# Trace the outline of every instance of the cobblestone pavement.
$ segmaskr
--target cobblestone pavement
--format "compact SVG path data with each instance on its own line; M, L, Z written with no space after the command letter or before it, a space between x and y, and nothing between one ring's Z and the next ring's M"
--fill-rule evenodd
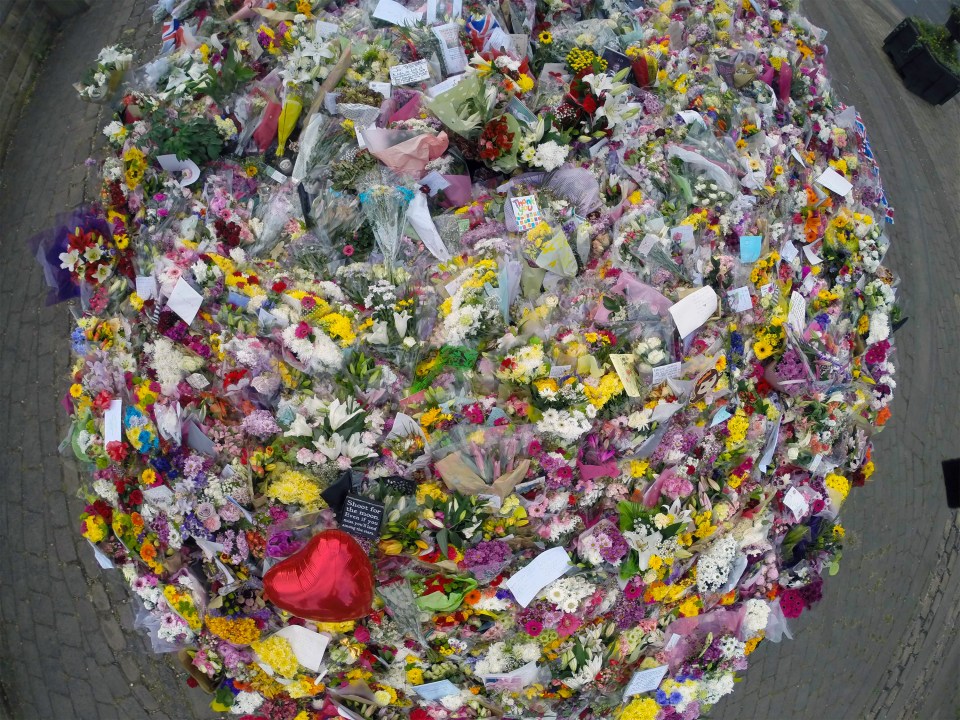
M822 603L795 625L796 640L762 645L736 694L714 710L715 719L957 718L960 711L960 643L956 643L960 610L960 523L945 507L939 460L959 455L954 410L958 405L960 360L951 352L960 346L958 260L950 244L960 237L960 101L935 109L906 92L879 47L885 34L908 11L941 19L948 0L886 0L806 0L807 15L831 33L829 62L842 97L862 111L897 215L889 263L902 276L909 321L898 334L900 376L893 420L877 442L875 483L852 494L843 513L849 537L841 574L827 583ZM148 0L90 0L93 9L69 22L50 55L0 174L0 223L5 262L0 267L0 450L0 482L4 491L0 527L0 713L15 720L145 718L181 720L210 717L204 694L188 688L166 657L153 655L132 627L133 613L119 576L99 570L87 545L76 535L76 473L63 465L56 448L66 429L60 401L68 367L68 317L64 307L45 308L42 277L24 241L51 222L53 215L91 197L97 181L83 161L99 147L100 108L77 102L71 84L101 46L121 40L154 55L159 31L150 25Z

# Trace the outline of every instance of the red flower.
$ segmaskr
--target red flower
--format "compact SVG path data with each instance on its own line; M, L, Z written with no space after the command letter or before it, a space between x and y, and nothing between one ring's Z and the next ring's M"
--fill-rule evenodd
M129 498L129 504L134 505L141 505L143 502L143 495L140 489L135 489L130 493Z
M591 115L595 113L598 107L598 104L595 98L591 95L587 95L583 100L581 104L584 110Z
M106 444L106 451L109 458L115 462L121 462L126 458L128 451L123 442L119 441L112 441Z
M282 281L275 281L271 287L271 290L276 293L281 293L287 289L287 284Z

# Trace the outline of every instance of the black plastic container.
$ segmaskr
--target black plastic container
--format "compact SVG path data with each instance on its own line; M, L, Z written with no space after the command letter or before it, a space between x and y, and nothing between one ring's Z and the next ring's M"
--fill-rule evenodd
M941 105L960 93L960 76L946 66L921 42L919 29L911 19L907 18L893 29L884 42L883 49L891 59L897 72L902 76L907 89L932 104Z

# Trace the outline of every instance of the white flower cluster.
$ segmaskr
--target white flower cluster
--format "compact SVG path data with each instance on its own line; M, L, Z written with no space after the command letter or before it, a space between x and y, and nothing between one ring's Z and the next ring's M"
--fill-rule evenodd
M770 608L768 604L762 600L754 598L750 598L744 604L745 610L743 620L741 624L741 632L742 636L748 639L754 638L766 629L770 613Z
M297 338L297 326L291 325L284 329L281 334L285 345L307 369L311 373L336 371L342 366L343 358L341 351L331 339L321 330L314 328L312 330L313 340L309 337Z
M241 691L235 696L233 705L229 708L231 713L237 715L246 715L254 713L263 703L264 699L259 693L246 691Z
M712 207L716 205L725 203L731 199L730 195L722 190L716 182L704 176L702 176L694 182L692 189L695 205L703 207Z
M536 379L542 377L548 372L544 360L543 347L539 344L531 344L522 347L506 356L502 365L494 372L497 378L523 384L527 384Z
M898 386L894 378L895 370L894 364L888 360L875 368L876 384L872 386L872 395L870 404L872 409L877 411L890 404L893 398L893 390ZM889 392L882 392L877 389L882 386L889 387Z
M566 442L573 443L591 429L591 423L587 416L580 410L570 411L566 410L548 409L543 413L543 417L536 423L536 427L539 432L554 435Z
M581 576L574 576L561 578L553 582L545 589L544 594L547 600L560 610L570 613L576 612L581 602L595 592L596 586L590 583Z
M570 534L580 525L582 521L578 515L563 515L555 518L551 521L549 527L548 538L551 542L556 543Z
M181 352L173 342L165 337L159 335L151 345L144 346L151 355L152 359L151 365L155 372L163 394L169 396L175 396L177 386L186 376L199 370L205 365L202 358Z
M737 553L737 542L732 536L726 535L711 546L709 550L705 552L700 556L697 567L697 586L701 594L707 594L717 592L728 580L731 567Z
M733 673L726 673L717 678L708 678L703 681L700 688L700 695L704 704L709 705L714 705L723 697L733 692L734 688L734 684Z
M503 640L490 645L487 652L477 663L474 670L474 674L479 677L500 673L509 672L531 662L538 660L542 654L538 642L519 642L515 644L509 644Z
M566 159L570 147L558 145L555 141L551 140L537 146L530 160L530 164L540 167L549 172L560 167Z
M641 372L651 372L652 368L662 364L667 358L663 340L657 336L652 336L637 343L634 347L633 351L637 358L638 365Z

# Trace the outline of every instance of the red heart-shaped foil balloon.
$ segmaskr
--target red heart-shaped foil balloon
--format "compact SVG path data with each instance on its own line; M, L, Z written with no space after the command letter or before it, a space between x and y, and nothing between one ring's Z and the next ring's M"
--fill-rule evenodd
M271 568L263 578L265 596L277 606L299 617L325 622L337 622L358 619L371 613L373 597L373 573L367 554L356 540L345 531L330 529L315 535L304 548Z

